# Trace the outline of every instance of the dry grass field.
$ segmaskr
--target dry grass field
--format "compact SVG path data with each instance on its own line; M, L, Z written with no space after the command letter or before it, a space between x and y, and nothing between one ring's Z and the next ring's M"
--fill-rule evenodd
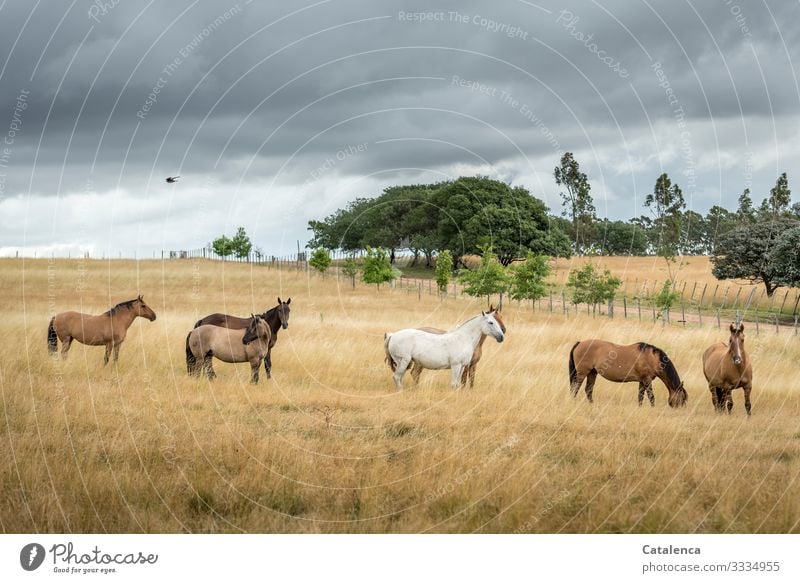
M537 311L511 304L503 311L509 335L502 345L487 339L474 390L455 392L448 387L448 373L427 371L420 385L396 393L383 357L383 332L422 324L449 328L479 312L481 303L363 286L286 271L205 261L148 261L10 260L0 260L0 526L3 532L350 532L365 533L406 532L701 532L800 532L800 338L789 334L749 335L746 343L754 362L753 417L745 418L741 391L735 391L733 416L715 415L701 369L701 354L710 343L727 339L717 328L684 328ZM249 385L249 366L215 363L217 380L189 379L185 371L184 338L197 318L215 311L244 314L274 306L277 296L292 298L290 323L273 351L274 379ZM594 405L568 396L567 353L576 340L594 337L621 342L646 341L666 349L685 381L690 400L682 411L668 408L665 388L656 380L656 407L637 407L635 384L616 385L598 379ZM67 362L51 359L46 350L46 327L52 313L69 309L98 313L141 292L158 315L156 322L137 319L122 347L118 366L102 366L103 349L74 343ZM644 270L625 259L630 275Z

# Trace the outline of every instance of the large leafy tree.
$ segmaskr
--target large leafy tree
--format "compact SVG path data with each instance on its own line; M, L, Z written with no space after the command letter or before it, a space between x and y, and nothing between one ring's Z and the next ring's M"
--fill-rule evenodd
M639 225L633 222L617 221L611 221L604 218L597 226L598 239L597 246L604 255L631 255L635 256L647 254L648 243L645 230Z
M325 273L330 266L332 261L328 250L320 247L314 250L309 261L310 266L324 276Z
M565 188L560 193L564 209L563 214L571 219L575 253L582 253L587 246L595 219L595 209L590 192L591 186L585 173L581 172L579 164L571 152L565 152L560 161L560 165L554 168L554 176L556 184Z
M753 223L756 219L756 213L750 193L750 189L746 187L738 199L738 206L736 214L737 218L740 223Z
M776 272L775 280L780 286L796 287L800 287L800 226L794 226L796 227L785 229L777 239L773 248L770 253L769 260Z
M222 257L227 257L234 253L233 244L231 239L224 234L212 241L211 246L212 249L215 254Z
M452 254L448 250L444 250L437 257L435 270L437 287L440 293L446 293L448 285L452 276L453 264Z
M784 233L797 228L800 222L790 219L783 218L774 220L761 220L753 224L736 228L727 233L720 238L711 257L713 265L712 274L719 279L739 279L755 283L763 283L768 296L772 296L776 289L781 285L785 285L783 273L783 261L775 255L775 250L792 241L792 236L787 234L784 240Z

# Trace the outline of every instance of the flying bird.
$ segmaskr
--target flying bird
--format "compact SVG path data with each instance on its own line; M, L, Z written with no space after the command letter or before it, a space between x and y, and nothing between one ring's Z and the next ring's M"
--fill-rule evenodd
M177 180L181 177L179 176L175 176L173 177L168 177L166 178L166 182L171 184L177 182Z

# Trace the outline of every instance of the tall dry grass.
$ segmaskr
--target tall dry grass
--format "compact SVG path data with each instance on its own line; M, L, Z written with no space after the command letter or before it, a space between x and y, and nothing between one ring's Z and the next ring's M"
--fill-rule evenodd
M726 335L715 328L684 328L532 310L530 305L505 307L508 340L500 345L487 340L474 391L452 392L447 372L425 372L421 386L396 393L382 355L384 331L419 325L453 326L481 310L481 303L364 286L351 291L350 283L244 265L206 262L1 260L0 265L0 394L3 414L0 432L0 528L11 532L800 532L800 396L797 383L800 338L785 334L748 335L747 345L755 364L752 419L746 419L739 390L732 417L715 415L699 362L702 350ZM274 379L250 386L248 365L214 364L219 377L213 382L187 378L184 359L184 336L198 317L216 311L245 314L273 306L277 296L292 296L290 325L273 351ZM567 354L575 340L599 336L618 342L647 341L666 349L685 381L691 401L682 411L666 407L666 389L657 382L655 409L637 407L635 384L615 385L598 379L594 405L568 397ZM67 362L51 359L46 352L45 331L51 312L72 309L98 313L141 292L159 317L154 323L137 319L121 349L119 366L102 367L103 349L74 344Z

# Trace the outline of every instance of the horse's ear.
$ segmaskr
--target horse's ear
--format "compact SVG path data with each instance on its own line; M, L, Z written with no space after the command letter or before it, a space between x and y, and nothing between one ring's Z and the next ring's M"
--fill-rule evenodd
M482 316L485 316L486 314L486 312L484 311L481 312Z
M740 322L739 327L739 331L742 332L744 331L744 326L743 322Z
M277 302L279 305L283 303L282 302L279 296L277 299Z
M291 298L290 296L286 302L287 305L291 303Z
M733 322L730 326L730 332L733 333L735 332L735 328Z
M141 301L143 301L143 295L141 294L138 295L138 300Z

